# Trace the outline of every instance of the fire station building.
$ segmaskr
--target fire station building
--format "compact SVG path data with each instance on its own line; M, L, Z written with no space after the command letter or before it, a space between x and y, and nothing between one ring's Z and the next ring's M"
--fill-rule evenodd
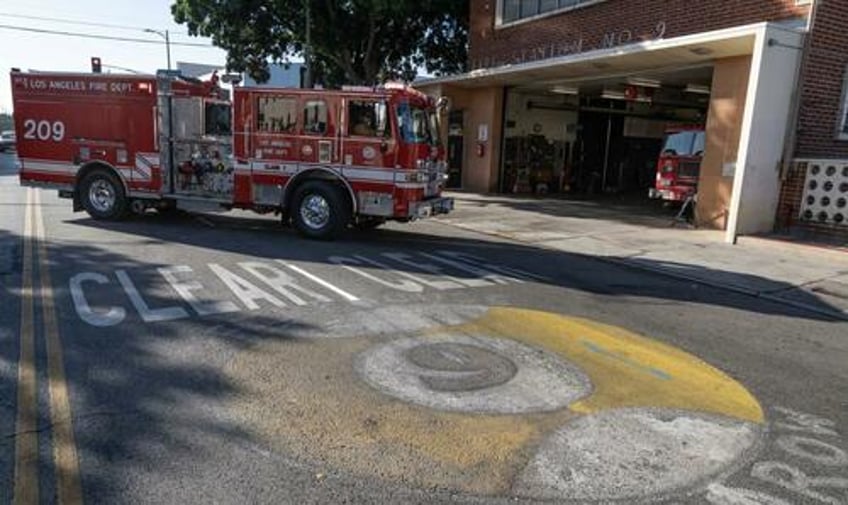
M678 148L688 161L675 168L696 180L695 216L699 226L725 230L728 242L740 235L786 229L848 235L848 1L840 0L471 0L469 73L426 80L417 85L426 92L449 97L451 104L445 127L452 186L479 192L543 194L631 195L649 205L648 192L658 184L658 161L670 132L691 133Z

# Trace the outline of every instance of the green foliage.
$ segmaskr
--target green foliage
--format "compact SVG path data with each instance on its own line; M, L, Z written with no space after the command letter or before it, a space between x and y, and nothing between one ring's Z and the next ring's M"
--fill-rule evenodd
M11 115L4 113L0 113L0 131L14 130L14 125L13 118Z
M311 48L317 82L330 86L345 84L374 84L391 79L412 80L420 66L437 75L463 71L466 66L469 4L467 0L176 0L171 9L176 22L186 24L191 34L211 37L214 43L228 52L228 69L236 71L245 71L260 82L268 79L267 62L287 62L293 55L303 55L306 30L306 5L310 5L311 21Z

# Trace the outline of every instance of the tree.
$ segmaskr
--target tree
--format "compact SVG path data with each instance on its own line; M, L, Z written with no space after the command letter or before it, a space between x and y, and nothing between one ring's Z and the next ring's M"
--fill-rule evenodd
M227 65L230 70L246 72L259 81L268 80L268 62L282 63L289 62L291 57L304 54L306 27L306 9L308 4L311 18L311 53L316 81L329 86L344 84L374 84L391 79L412 80L421 66L436 75L463 71L466 67L469 5L468 0L176 0L171 9L176 22L187 24L190 34L211 37L215 44L228 52Z
M4 113L0 113L0 131L13 130L14 126L13 118L10 114Z

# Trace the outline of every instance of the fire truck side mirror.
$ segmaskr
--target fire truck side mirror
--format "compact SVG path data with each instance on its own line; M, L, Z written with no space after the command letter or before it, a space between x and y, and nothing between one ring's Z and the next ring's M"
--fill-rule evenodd
M92 73L100 74L102 71L101 59L98 57L92 57L91 60L91 69Z

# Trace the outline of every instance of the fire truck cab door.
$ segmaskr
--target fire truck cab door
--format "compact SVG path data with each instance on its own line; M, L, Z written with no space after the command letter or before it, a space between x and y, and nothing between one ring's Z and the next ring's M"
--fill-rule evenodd
M334 140L337 128L331 119L330 106L326 99L319 97L304 97L302 100L303 122L300 140L300 159L303 163L314 164L331 164L337 156Z
M391 141L391 130L389 126L387 101L367 98L348 98L346 102L346 118L347 131L343 132L343 164L347 166L385 168L383 156L387 150Z

